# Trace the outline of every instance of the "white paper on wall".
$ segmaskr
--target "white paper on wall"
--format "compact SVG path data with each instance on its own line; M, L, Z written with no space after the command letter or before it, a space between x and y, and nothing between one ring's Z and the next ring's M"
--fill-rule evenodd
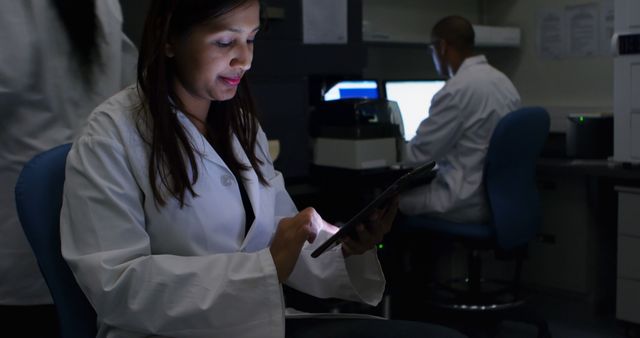
M559 9L543 9L538 11L537 22L537 45L538 55L544 59L559 59L565 56L566 52L566 45L565 41L566 37L563 11Z
M348 44L348 37L347 0L303 0L302 6L303 12L303 44Z
M599 23L600 17L597 3L591 3L582 5L568 6L565 9L565 22L568 41L568 55L576 57L595 56L599 51L599 44L600 36Z

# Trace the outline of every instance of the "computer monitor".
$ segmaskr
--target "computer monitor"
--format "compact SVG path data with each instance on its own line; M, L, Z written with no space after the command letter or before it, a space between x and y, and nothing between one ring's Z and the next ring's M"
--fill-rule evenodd
M324 95L324 101L331 101L352 98L375 99L379 98L379 93L377 81L373 80L350 80L346 81L340 81L329 89Z
M397 101L402 118L404 129L404 137L407 142L415 136L418 127L421 121L428 117L430 105L433 97L445 84L446 80L387 80L385 83L386 100Z

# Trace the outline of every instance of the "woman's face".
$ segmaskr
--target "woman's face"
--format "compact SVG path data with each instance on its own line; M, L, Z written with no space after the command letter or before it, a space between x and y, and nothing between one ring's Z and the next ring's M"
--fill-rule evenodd
M213 21L194 27L186 36L167 46L166 51L167 56L174 59L176 70L176 80L174 87L176 93L186 106L195 110L202 106L208 107L211 101L217 100L221 101L230 99L234 97L241 79L246 71L250 69L253 57L253 43L260 24L258 1L252 1L247 4L235 9Z

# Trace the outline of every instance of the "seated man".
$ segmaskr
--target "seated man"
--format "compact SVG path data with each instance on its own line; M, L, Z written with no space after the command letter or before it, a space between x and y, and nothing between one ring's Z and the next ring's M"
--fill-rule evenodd
M444 87L433 98L428 117L421 122L416 135L405 147L403 157L405 162L413 163L436 161L439 171L432 183L406 192L400 197L400 210L406 215L425 214L455 222L480 222L489 219L490 213L483 186L483 168L488 147L493 130L502 116L520 107L520 97L515 87L505 75L488 64L484 55L474 55L474 29L466 19L456 16L449 16L439 21L432 29L430 46L433 60L438 73L449 79Z

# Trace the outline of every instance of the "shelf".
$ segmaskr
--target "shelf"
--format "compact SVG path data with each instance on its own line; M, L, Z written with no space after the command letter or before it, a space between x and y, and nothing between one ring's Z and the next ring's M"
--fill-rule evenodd
M521 42L521 29L516 27L506 27L477 25L473 25L476 35L476 47L519 47ZM401 46L415 46L428 45L428 37L420 35L396 33L391 34L379 32L363 32L363 41L367 43L396 45Z

